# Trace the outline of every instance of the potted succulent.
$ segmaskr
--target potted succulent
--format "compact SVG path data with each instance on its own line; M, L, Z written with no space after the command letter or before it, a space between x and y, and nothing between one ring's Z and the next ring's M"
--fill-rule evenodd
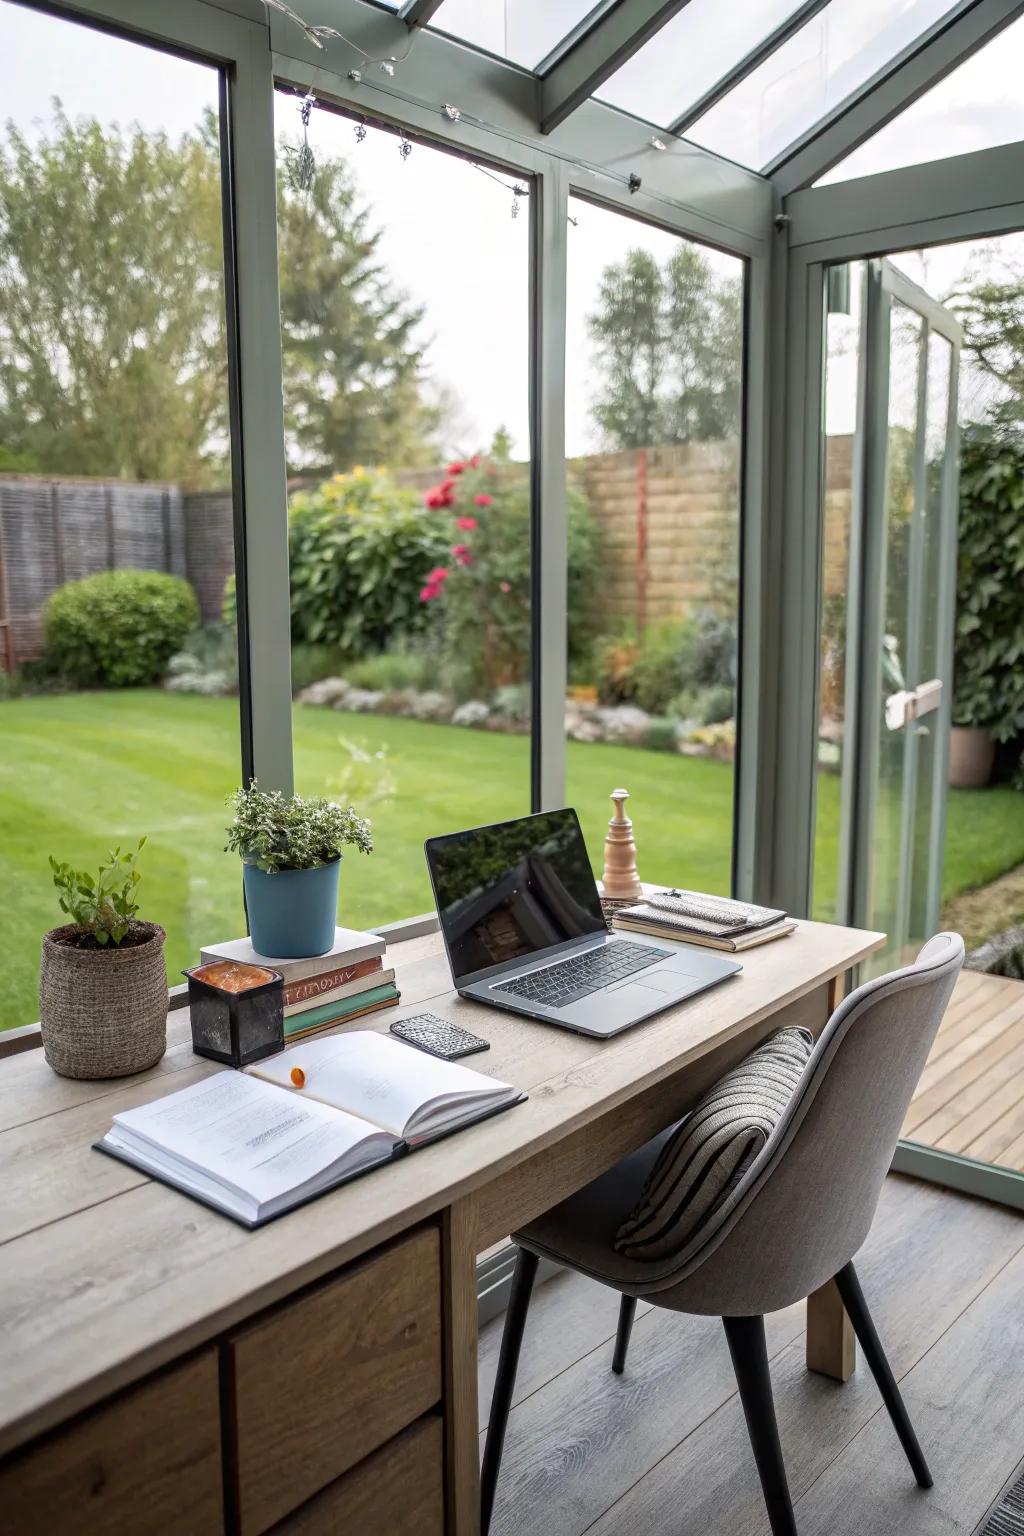
M262 791L254 780L248 788L240 788L229 800L234 810L226 851L239 852L243 863L243 880L251 941L258 954L275 958L314 956L328 952L334 941L340 863L343 848L352 844L365 854L372 851L371 824L354 812L322 798L287 797L279 791Z
M164 958L164 928L138 919L137 887L141 878L135 864L146 838L142 838L136 848L124 853L117 847L94 875L49 857L61 909L70 920L43 937L40 982L40 1015L43 1050L49 1065L62 1076L91 1079L117 1077L151 1068L165 1054L168 992Z

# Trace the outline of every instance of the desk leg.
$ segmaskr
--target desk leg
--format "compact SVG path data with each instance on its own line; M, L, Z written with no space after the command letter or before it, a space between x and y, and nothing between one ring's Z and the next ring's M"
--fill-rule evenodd
M835 1282L831 1281L807 1298L806 1363L809 1370L846 1382L856 1369L856 1341L852 1326L843 1306ZM844 994L845 976L841 975L831 979L828 988L827 1010L829 1018Z
M476 1283L478 1212L475 1197L470 1196L452 1205L443 1213L442 1234L443 1249L445 1446L446 1536L478 1536L480 1511L477 1350L478 1336L478 1309Z
M852 1326L843 1306L834 1281L830 1281L807 1298L806 1364L808 1369L846 1383L856 1368L856 1342Z

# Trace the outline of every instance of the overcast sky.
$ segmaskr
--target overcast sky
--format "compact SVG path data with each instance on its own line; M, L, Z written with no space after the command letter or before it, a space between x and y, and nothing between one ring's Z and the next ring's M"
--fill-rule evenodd
M352 122L318 111L309 130L314 152L346 157L375 227L381 231L380 257L396 284L426 311L421 331L430 385L452 402L450 449L486 447L499 425L511 431L517 457L528 453L529 220L526 199L514 220L509 176L494 180L463 160L417 145L405 162L392 135L373 129L357 144ZM51 117L50 97L60 96L68 113L182 134L218 99L215 70L0 0L0 111L29 133L41 131ZM988 142L1003 142L1023 132L1024 23L1019 22L908 111L903 137L896 123L854 157L854 170L882 168L903 156L931 154L938 141L951 151L974 146L980 132ZM586 323L603 269L638 244L665 261L677 238L585 204L574 204L569 259L567 446L572 456L601 447L589 413L597 381ZM899 259L913 277L938 295L949 291L967 270L985 266L985 252L974 244ZM300 130L295 98L280 97L277 118L280 130L292 136ZM742 268L737 260L709 252L717 272L736 275ZM1001 249L1024 261L1024 239L1014 236ZM577 8L577 0L558 0L562 18Z

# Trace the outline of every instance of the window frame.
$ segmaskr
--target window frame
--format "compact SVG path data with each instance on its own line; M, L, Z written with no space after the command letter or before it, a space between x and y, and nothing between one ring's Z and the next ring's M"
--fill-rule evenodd
M16 0L142 43L176 51L222 68L226 283L234 378L231 407L238 585L243 772L287 793L293 788L287 526L277 254L274 92L277 85L316 92L348 114L365 115L457 153L532 179L530 390L533 581L531 803L535 811L564 804L567 605L565 422L565 320L568 199L571 193L745 260L743 411L741 466L738 741L734 798L733 887L740 896L766 895L766 864L757 814L764 734L763 637L767 404L768 304L773 239L771 190L764 178L685 142L659 152L638 120L596 100L586 100L556 132L544 136L536 124L535 79L522 70L423 29L395 78L353 68L354 49L340 42L318 52L292 23L257 0L181 0L172 8L151 0ZM391 51L406 32L393 13L353 0L335 0L331 20L370 53ZM461 116L451 119L436 106L440 94L458 105Z

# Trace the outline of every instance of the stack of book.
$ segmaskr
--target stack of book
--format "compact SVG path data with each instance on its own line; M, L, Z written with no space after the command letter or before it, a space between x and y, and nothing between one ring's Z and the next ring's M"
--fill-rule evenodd
M379 935L336 927L334 943L326 954L302 959L275 958L258 954L247 937L202 948L202 963L225 959L279 970L284 977L284 1032L286 1040L296 1039L396 1004L399 998L394 969L384 967L385 940Z
M641 902L619 909L613 917L613 928L682 941L735 953L769 942L792 932L798 926L785 912L690 891L676 889L649 893Z

